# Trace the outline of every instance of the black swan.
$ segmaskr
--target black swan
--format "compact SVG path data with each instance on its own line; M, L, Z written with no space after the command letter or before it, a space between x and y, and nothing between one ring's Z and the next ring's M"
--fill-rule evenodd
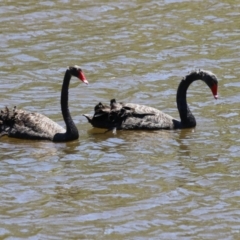
M0 137L4 135L9 135L7 136L24 139L45 140L50 140L56 142L64 142L72 140L78 139L79 135L78 130L73 121L68 108L68 90L71 76L75 76L85 83L88 84L87 80L79 66L72 67L68 67L65 73L62 86L61 97L61 107L63 118L66 124L66 130L62 127L47 117L39 113L33 113L23 110L14 108L11 112L7 107L0 112Z
M191 128L196 126L196 121L187 104L186 96L187 94L187 90L191 83L197 80L201 80L205 82L211 90L214 97L216 100L218 98L217 91L218 85L218 81L216 76L212 72L203 70L199 70L197 71L193 71L189 74L184 77L180 83L177 91L176 100L179 113L181 121L175 119L169 115L164 113L157 109L147 106L137 104L129 103L117 103L114 98L111 101L109 106L104 105L100 103L96 105L94 111L94 115L90 116L86 114L84 115L93 127L110 129L122 129L131 130L136 129L149 130L172 129Z

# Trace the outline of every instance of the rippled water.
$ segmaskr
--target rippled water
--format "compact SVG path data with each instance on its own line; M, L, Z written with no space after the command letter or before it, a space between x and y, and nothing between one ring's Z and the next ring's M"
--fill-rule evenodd
M90 83L89 87L72 80L70 92L70 109L81 135L79 140L67 143L56 144L49 142L12 139L5 137L1 138L0 173L0 239L7 239L239 239L240 229L240 183L239 110L240 87L239 48L240 4L236 1L171 1L103 1L99 2L86 0L74 1L34 1L4 1L0 3L0 37L1 49L0 70L1 74L0 107L16 105L21 108L42 113L63 125L59 103L61 83L66 66L77 64L81 66ZM93 112L93 107L100 101L107 103L113 97L120 101L139 103L156 107L178 118L175 101L176 90L180 79L190 71L199 68L213 71L219 78L219 100L215 101L207 87L201 82L194 83L188 91L188 100L199 125L194 129L167 131L118 131L116 135L93 129L81 114Z

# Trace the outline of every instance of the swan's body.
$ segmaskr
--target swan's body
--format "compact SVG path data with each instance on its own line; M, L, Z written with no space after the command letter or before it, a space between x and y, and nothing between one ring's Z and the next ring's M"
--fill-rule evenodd
M155 108L143 105L136 104L132 103L116 103L115 99L111 100L109 107L104 105L100 103L95 107L95 111L94 116L84 115L92 125L94 127L112 129L124 129L128 130L132 129L154 130L167 129L190 128L196 126L196 121L187 104L186 97L187 90L192 82L200 79L204 81L208 85L212 92L215 98L217 98L217 88L218 82L216 76L212 73L208 71L200 70L198 71L193 71L188 75L183 78L179 85L176 98L177 101L177 105L180 117L180 121L161 111Z
M47 117L39 113L34 113L19 109L14 108L11 113L6 107L5 110L1 112L1 118L4 119L3 114L7 117L2 121L1 128L1 135L7 135L10 137L21 138L32 139L53 140L53 136L59 133L65 133L66 131L65 129Z
M66 124L66 130L55 122L43 115L39 113L34 113L30 112L20 109L16 109L15 106L11 112L7 107L2 111L0 113L0 137L4 135L8 135L10 137L25 139L50 140L56 142L63 142L78 139L79 135L78 131L71 117L68 107L68 89L71 77L74 76L86 83L88 83L82 71L77 65L73 67L69 67L66 71L65 76L63 81L61 97L61 105L62 113L64 120Z

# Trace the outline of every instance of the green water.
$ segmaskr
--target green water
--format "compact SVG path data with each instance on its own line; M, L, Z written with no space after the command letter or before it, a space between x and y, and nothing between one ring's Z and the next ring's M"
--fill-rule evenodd
M89 86L72 82L70 88L70 110L80 133L79 141L57 144L41 141L35 142L2 137L0 143L0 239L185 239L239 239L240 229L240 183L239 111L240 87L239 48L240 4L235 1L140 1L98 1L81 0L77 1L4 1L0 3L0 38L1 48L0 71L1 75L0 108L14 106L44 114L63 125L59 102L62 79L67 66L75 64L80 65L89 81ZM219 77L219 100L214 100L208 88L200 81L193 84L188 91L188 101L197 121L196 129L152 132L136 131L103 134L102 130L93 130L81 114L93 112L93 107L100 101L107 104L112 97L120 101L139 103L155 107L177 118L178 114L175 101L176 90L179 82L189 71L200 68L213 71Z

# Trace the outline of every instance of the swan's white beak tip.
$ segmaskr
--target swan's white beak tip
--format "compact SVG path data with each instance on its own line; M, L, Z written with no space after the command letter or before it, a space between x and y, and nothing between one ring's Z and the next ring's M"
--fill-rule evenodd
M85 82L84 83L88 85L90 83L86 80L88 79L85 79L81 81Z

